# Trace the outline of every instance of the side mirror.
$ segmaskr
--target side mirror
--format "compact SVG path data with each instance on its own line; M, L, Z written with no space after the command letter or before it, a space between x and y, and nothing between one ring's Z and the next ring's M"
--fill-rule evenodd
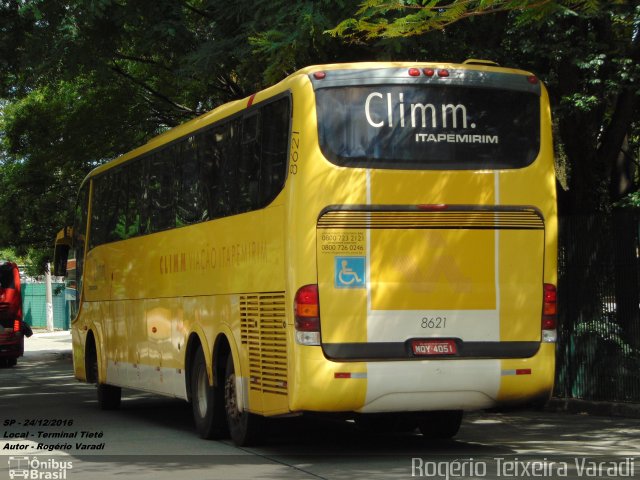
M53 276L66 276L67 272L67 260L72 241L72 227L66 227L59 231L56 237L54 250L53 271Z

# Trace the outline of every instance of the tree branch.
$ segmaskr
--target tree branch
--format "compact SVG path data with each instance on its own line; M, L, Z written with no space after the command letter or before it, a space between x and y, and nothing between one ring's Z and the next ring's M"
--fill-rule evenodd
M192 5L187 1L183 1L183 5L189 10L201 16L211 20L215 20L215 17L212 15L203 10L197 8Z
M393 2L382 3L369 8L363 6L357 13L360 18L352 18L342 21L336 28L327 31L332 35L353 38L360 33L364 33L368 39L412 36L422 34L435 29L442 29L463 19L517 10L522 11L537 9L552 2L552 0L522 0L516 2L505 0L496 0L483 6L478 0L449 1L446 5L439 2L431 6ZM416 12L399 18L390 19L387 23L383 17L391 10L403 12L409 11ZM407 28L409 15L416 18ZM452 18L449 12L463 8ZM350 29L352 33L344 33Z
M115 52L115 56L120 59L125 60L146 64L159 67L166 71L171 72L173 71L169 67L151 59L141 58L123 54L119 52Z
M113 71L127 79L143 89L155 97L171 105L175 108L183 112L195 115L198 112L190 108L175 102L165 95L161 93L144 82L134 77L120 68L117 64L113 64L109 66Z

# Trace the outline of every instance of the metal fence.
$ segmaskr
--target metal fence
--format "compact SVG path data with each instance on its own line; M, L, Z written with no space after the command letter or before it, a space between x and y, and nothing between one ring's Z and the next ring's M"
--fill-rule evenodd
M607 215L575 216L561 219L559 227L559 336L555 395L559 397L616 402L640 402L640 231L640 216L639 212L617 211Z
M39 328L46 328L46 292L44 283L22 283L23 313L23 320L32 327ZM65 300L64 289L64 283L52 283L53 293L53 312L54 328L66 330L69 329L69 317L68 304Z

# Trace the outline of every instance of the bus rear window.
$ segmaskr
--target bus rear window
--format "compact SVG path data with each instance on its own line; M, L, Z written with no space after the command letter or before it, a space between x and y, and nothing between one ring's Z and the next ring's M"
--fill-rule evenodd
M538 155L540 139L540 122L539 97L536 93L492 88L439 85L376 85L323 88L316 90L320 146L324 155L332 162L341 166L396 169L497 169L520 168L531 164Z
M4 289L15 289L14 276L13 267L9 264L0 265L0 287Z

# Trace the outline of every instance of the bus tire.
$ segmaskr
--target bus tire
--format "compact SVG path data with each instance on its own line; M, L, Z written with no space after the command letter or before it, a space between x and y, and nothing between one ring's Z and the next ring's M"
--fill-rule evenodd
M440 411L424 412L420 414L418 421L418 427L425 438L441 440L450 439L457 434L461 425L463 414L463 410L451 410L449 411Z
M402 433L411 432L415 430L417 426L416 420L414 416L410 414L396 413L380 414L361 414L354 419L356 426L362 431L374 433Z
M98 402L100 409L105 410L115 410L119 409L121 402L121 387L119 387L107 384L97 384L97 392Z
M95 383L97 388L97 395L98 405L101 410L115 410L119 409L121 401L121 388L107 384L103 384L99 383L99 379L97 355L94 341L92 340L87 346L86 352L87 360L87 381L91 383Z
M226 364L224 390L225 408L230 436L234 443L238 446L246 446L255 445L261 442L263 435L264 420L263 417L252 414L246 410L240 411L238 407L235 369L232 354L229 353Z
M191 402L194 421L199 436L204 439L217 439L224 438L228 435L223 405L223 389L220 387L214 387L210 386L207 372L205 358L202 348L199 346L195 354L190 375L190 386Z
M17 358L15 357L11 357L6 359L6 366L9 367L13 367L17 365Z

